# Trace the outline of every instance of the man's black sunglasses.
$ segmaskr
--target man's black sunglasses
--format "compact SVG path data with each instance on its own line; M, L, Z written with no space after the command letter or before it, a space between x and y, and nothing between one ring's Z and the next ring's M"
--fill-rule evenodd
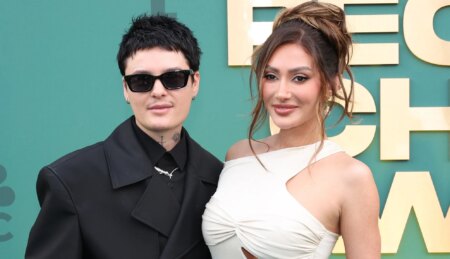
M129 88L132 92L146 92L151 91L157 78L159 79L164 87L169 90L177 89L185 87L190 75L194 74L194 70L190 69L188 70L181 70L169 71L162 74L158 76L154 76L149 74L139 74L127 75L123 77L127 84Z

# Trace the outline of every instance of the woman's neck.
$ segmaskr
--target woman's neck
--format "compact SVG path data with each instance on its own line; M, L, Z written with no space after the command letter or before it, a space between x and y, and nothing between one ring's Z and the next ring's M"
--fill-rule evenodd
M272 137L272 141L270 141L269 145L272 150L275 150L285 148L308 145L315 143L322 139L321 134L322 136L320 127L317 125L313 127L301 128L300 127L289 129L281 129L279 133L273 136ZM326 138L326 136L323 137Z

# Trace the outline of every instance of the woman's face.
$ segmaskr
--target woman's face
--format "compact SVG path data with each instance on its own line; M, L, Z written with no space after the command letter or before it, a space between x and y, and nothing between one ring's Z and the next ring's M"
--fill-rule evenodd
M305 52L304 48L297 44L291 43L278 47L269 60L263 75L261 82L262 93L265 106L274 123L282 130L297 129L303 129L307 133L318 125L317 114L321 85L319 72L318 72L311 56Z

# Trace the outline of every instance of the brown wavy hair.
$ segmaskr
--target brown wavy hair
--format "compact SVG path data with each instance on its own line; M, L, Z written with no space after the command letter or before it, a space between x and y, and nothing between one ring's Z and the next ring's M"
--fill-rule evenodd
M252 152L256 154L253 148L252 143L254 133L267 120L267 111L264 106L261 84L267 64L273 54L280 46L292 43L300 45L312 58L320 76L321 87L319 95L320 100L317 116L321 130L321 142L316 154L322 148L325 135L325 121L335 104L336 99L343 100L343 110L338 121L339 123L345 116L352 117L353 90L354 80L349 65L352 48L352 39L346 28L345 14L342 9L332 4L313 1L308 1L292 8L284 9L274 20L272 33L262 45L256 48L252 56L252 64L250 78L250 88L252 100L257 98L256 104L252 112L252 120L249 128L248 139ZM343 75L346 72L351 82L348 92L343 86ZM256 78L257 87L253 84ZM256 87L257 96L253 93ZM339 79L337 83L335 77Z

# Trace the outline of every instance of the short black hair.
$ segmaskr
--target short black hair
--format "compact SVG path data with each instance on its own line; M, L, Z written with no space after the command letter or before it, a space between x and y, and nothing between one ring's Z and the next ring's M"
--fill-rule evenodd
M154 15L150 16L144 14L132 19L132 24L128 31L123 35L117 56L117 60L120 71L122 75L125 75L126 60L140 50L150 49L156 47L162 48L171 51L181 51L188 62L190 69L198 72L200 64L201 49L199 48L197 40L190 29L185 25L179 22L174 18L162 15Z

